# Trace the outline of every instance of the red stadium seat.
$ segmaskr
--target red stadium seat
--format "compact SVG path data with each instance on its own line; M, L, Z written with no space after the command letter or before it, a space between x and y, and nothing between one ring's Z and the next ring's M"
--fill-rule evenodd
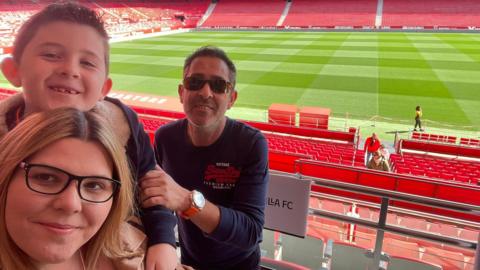
M410 138L415 139L420 139L420 134L422 133L414 132L412 133L412 137Z
M393 256L397 256L405 258L408 258L419 259L419 246L417 243L413 242L409 242L391 238L385 238L384 240L383 251L387 253L388 255Z
M425 250L421 258L424 261L436 264L441 265L444 270L451 270L464 269L464 255L459 252L448 251L443 249L432 247L425 247Z

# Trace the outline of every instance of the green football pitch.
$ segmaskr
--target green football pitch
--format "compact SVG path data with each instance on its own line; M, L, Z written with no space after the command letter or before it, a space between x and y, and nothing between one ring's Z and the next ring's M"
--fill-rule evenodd
M398 122L405 121L412 122L415 105L422 106L425 120L431 121L431 125L452 125L463 129L478 130L480 126L480 34L425 33L297 32L192 32L112 44L111 53L111 73L116 89L170 96L177 96L177 87L181 77L184 57L201 45L215 45L224 49L234 61L238 69L238 83L239 97L235 106L244 109L266 109L273 103L285 103L300 106L314 106L331 108L334 116L340 117L344 116L354 119L369 119L376 117L380 120Z
M201 45L215 45L224 49L234 61L238 69L237 88L240 94L234 109L244 112L263 112L273 103L280 103L331 108L333 117L357 120L374 119L383 122L412 124L416 105L422 106L426 123L431 126L468 130L480 130L480 35L457 33L398 33L330 32L221 32L191 32L116 43L111 46L111 76L114 81L114 89L176 97L178 84L181 80L183 59Z

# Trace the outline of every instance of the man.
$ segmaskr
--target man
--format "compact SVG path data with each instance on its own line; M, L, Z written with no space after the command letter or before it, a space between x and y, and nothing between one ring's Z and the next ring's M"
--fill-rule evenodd
M373 155L373 153L379 150L381 143L376 133L372 133L372 136L367 138L365 141L364 145L365 157L365 167L371 159Z
M237 98L235 87L236 71L234 64L223 51L215 47L208 46L200 48L187 58L184 65L183 84L179 85L178 93L186 115L186 119L182 119L161 127L155 134L155 148L157 160L165 172L159 171L155 178L145 179L141 182L143 207L162 205L177 213L182 263L198 269L258 269L260 257L259 243L262 238L262 233L268 176L268 156L266 139L258 130L226 117L225 112L232 107ZM164 177L166 171L172 178Z

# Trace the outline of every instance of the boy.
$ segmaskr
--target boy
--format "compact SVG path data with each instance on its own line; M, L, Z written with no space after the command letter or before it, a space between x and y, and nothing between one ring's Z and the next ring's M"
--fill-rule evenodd
M10 130L25 117L33 113L61 107L72 107L82 110L89 110L96 106L103 110L107 118L114 123L118 135L124 144L131 166L132 174L136 180L140 180L155 169L155 159L148 137L134 112L118 100L106 97L112 86L112 81L108 76L109 54L108 37L100 17L92 10L73 2L51 4L30 18L21 28L15 40L12 58L5 58L1 68L4 75L13 86L22 87L23 92L0 103L0 137ZM148 240L147 269L174 269L177 263L174 234L175 218L171 212L162 207L144 209L141 214Z

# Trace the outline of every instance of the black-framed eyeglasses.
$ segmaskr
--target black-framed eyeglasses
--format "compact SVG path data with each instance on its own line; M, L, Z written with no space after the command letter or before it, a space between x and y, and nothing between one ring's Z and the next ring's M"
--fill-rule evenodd
M52 195L59 194L65 190L69 185L71 181L78 180L77 191L81 199L89 202L98 203L102 203L108 201L117 191L121 185L120 181L100 176L80 176L74 175L63 170L52 166L40 164L30 164L26 162L22 162L19 166L25 170L25 180L28 188L38 193Z
M208 83L210 88L214 93L218 94L222 94L226 93L232 89L233 85L229 82L221 78L218 78L206 79L196 76L192 76L184 78L183 83L184 86L187 90L192 91L197 91L203 88L206 83Z

